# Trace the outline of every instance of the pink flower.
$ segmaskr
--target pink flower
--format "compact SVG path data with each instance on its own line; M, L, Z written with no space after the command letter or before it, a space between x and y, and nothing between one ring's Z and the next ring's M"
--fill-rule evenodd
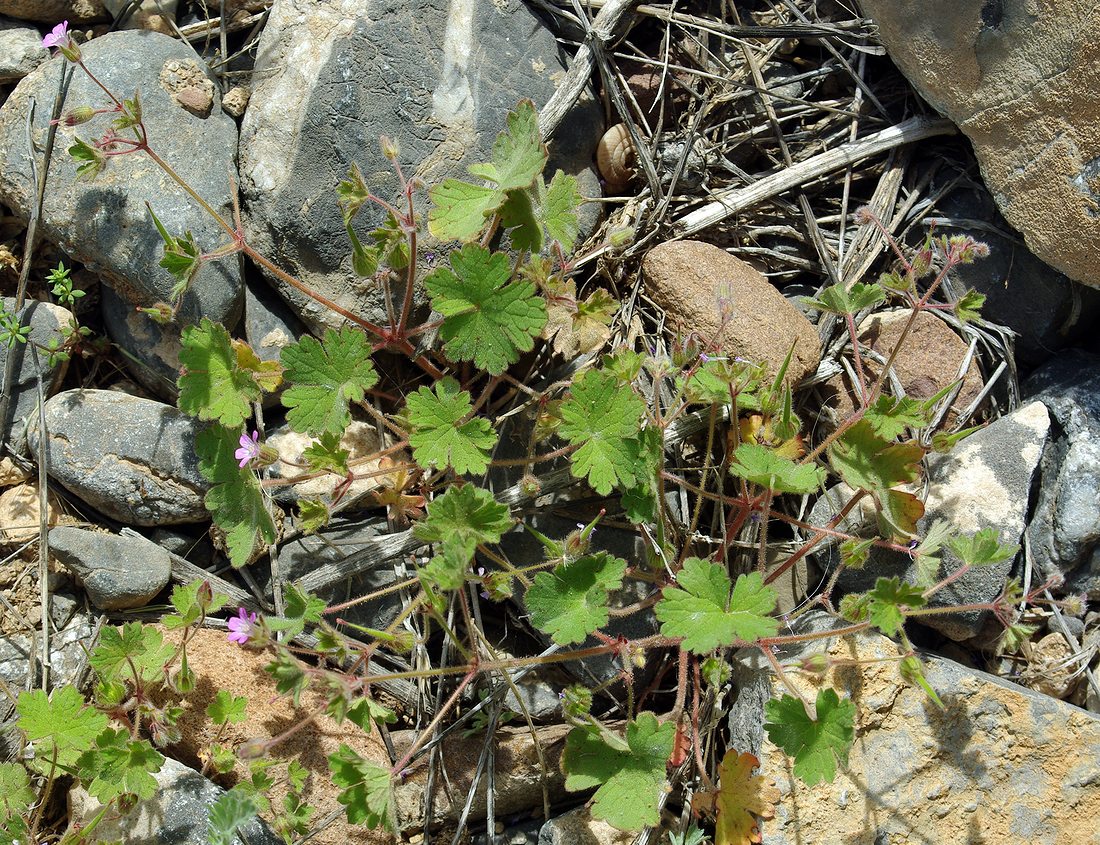
M54 27L52 31L42 39L42 45L47 48L59 47L64 45L69 41L68 22L64 21Z
M244 646L255 632L255 624L257 620L257 613L249 612L243 606L238 608L238 617L228 619L228 627L230 631L228 638L230 642L236 642Z
M239 440L240 446L235 452L235 457L239 462L240 468L244 468L251 461L260 457L261 448L258 444L258 431L254 430L250 438L247 433L242 434Z

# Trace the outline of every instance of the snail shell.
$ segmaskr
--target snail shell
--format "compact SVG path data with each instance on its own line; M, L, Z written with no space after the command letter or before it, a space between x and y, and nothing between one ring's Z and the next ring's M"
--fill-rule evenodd
M636 159L635 149L626 125L619 123L607 130L601 138L597 147L597 162L598 168L606 184L606 191L610 194L620 193L627 185L633 176Z

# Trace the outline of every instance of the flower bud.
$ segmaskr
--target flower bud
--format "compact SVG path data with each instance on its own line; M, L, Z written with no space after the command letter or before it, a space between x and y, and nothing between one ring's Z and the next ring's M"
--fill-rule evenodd
M831 664L830 659L824 654L819 653L803 658L799 663L799 669L807 674L816 675L824 675L828 670Z
M149 307L140 307L136 309L138 312L146 314L155 322L161 325L165 325L171 323L174 318L174 311L172 307L166 303L161 302Z
M254 466L260 468L271 466L279 461L279 451L274 447L265 443L260 446L259 453Z
M385 135L381 135L379 140L382 153L389 160L394 161L398 158L400 151L398 143L391 138Z
M92 119L96 114L96 110L89 106L79 106L69 111L64 114L61 121L65 126L72 127L85 123Z
M196 595L196 600L200 607L205 611L212 604L214 595L212 587L208 580L203 580L199 586Z
M75 64L81 61L82 56L79 48L75 41L70 39L67 43L58 46L61 54L69 61Z
M519 486L521 491L524 496L533 498L537 496L541 490L542 486L538 478L531 474L526 474L519 480Z

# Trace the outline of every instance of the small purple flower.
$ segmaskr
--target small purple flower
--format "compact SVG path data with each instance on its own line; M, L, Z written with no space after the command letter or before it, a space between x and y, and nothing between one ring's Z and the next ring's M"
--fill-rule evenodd
M254 430L250 438L247 433L242 434L239 440L240 446L235 452L235 457L239 462L240 468L243 468L251 461L260 457L261 448L258 443L258 431Z
M69 39L68 24L67 19L55 26L52 31L43 38L42 43L44 47L49 48L65 46Z
M243 606L238 608L238 617L228 619L228 627L230 631L228 638L230 642L234 642L244 645L254 635L257 616L256 612L248 612Z

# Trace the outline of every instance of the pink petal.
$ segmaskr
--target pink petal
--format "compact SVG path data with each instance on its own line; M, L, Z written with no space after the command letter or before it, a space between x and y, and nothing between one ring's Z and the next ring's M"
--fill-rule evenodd
M68 40L68 25L67 21L63 21L54 27L50 33L43 38L43 45L48 48L52 48Z

